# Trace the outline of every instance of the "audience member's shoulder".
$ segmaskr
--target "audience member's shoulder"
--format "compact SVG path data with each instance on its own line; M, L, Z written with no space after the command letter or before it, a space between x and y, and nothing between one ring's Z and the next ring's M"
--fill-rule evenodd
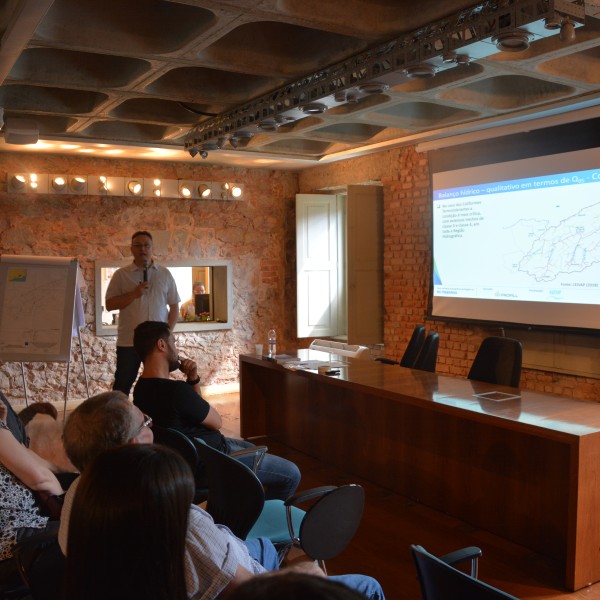
M280 571L261 575L248 580L233 591L230 597L231 600L260 600L266 598L273 600L364 600L365 596L341 583L327 578L293 571Z

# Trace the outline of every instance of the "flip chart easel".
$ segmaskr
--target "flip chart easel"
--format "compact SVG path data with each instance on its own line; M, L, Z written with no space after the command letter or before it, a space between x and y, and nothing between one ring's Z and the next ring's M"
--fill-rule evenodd
M78 272L78 262L76 258L2 255L0 259L0 360L20 362L27 406L28 398L24 368L24 362L67 362L67 379L65 387L64 403L65 413L68 395L72 337L78 336L88 397L89 391L80 328L84 325L82 301L77 284Z

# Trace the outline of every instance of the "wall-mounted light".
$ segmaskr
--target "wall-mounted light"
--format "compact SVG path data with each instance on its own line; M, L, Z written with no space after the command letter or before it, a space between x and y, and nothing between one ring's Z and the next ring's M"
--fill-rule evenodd
M13 193L23 193L77 195L99 195L115 197L124 196L134 196L140 198L155 198L197 200L240 200L243 195L243 184L231 182L220 182L149 178L115 177L104 175L73 176L22 173L7 173L7 190Z
M198 194L201 198L206 199L211 197L212 193L212 191L211 184L207 183L200 183L197 188Z
M143 191L143 185L140 181L136 179L128 180L127 187L128 191L131 195L138 196L142 195Z
M226 200L238 200L242 198L243 194L243 187L239 184L231 183L227 182L222 184L221 189L221 199Z
M179 187L179 193L182 198L190 198L193 194L191 185L186 183L182 183Z
M87 183L87 179L82 176L77 176L70 179L69 186L70 190L76 193L81 193L85 191Z
M32 173L18 173L14 174L8 174L8 192L31 193L47 193L49 184L49 176L47 175Z
M9 187L13 191L25 191L27 184L27 178L23 175L15 175L11 177Z
M51 182L52 187L55 191L60 192L64 191L65 190L67 186L67 182L65 177L61 176L53 176Z

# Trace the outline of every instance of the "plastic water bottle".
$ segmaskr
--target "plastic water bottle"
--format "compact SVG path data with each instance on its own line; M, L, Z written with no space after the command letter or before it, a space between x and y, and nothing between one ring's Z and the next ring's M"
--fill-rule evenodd
M271 328L268 333L268 353L269 357L273 357L275 356L277 351L276 346L276 332L274 328Z

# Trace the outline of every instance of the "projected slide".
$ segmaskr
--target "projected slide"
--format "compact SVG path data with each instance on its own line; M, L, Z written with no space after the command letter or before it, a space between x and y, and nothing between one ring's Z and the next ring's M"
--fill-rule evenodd
M559 313L548 317L549 304L600 306L600 162L597 155L590 161L589 151L566 154L434 175L433 208L433 314L526 323L545 323L577 327L590 327L588 316ZM460 302L460 300L503 301L500 305L494 303ZM593 162L598 168L582 168L580 163ZM520 176L536 170L543 171L535 176ZM593 315L593 327L600 323L600 316ZM575 170L560 170L575 165L580 167ZM524 307L523 303L536 303L536 307ZM497 177L509 174L518 175L512 178ZM506 302L520 305L506 308Z

